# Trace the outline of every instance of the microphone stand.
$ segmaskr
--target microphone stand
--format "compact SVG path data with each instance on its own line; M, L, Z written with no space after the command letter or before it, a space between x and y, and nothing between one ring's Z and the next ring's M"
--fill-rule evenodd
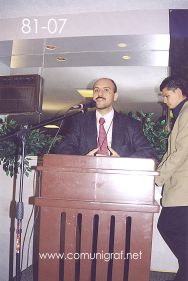
M21 279L20 257L21 249L21 242L22 226L22 222L24 214L24 206L22 198L23 198L23 187L24 171L24 167L25 151L26 139L28 132L27 128L20 130L17 135L20 138L22 145L21 163L20 170L20 183L19 196L19 200L17 204L16 205L16 216L17 220L16 239L16 281L20 281Z
M22 222L24 215L23 191L24 167L25 153L25 149L27 136L29 132L33 130L38 129L46 125L74 116L80 113L80 112L85 113L87 110L87 108L82 108L81 110L77 111L72 114L68 115L66 114L71 110L69 109L66 113L55 118L50 119L34 126L30 128L26 127L13 133L0 138L0 142L1 142L16 136L18 138L21 140L21 153L20 174L19 195L19 199L16 205L16 218L17 222L16 235L16 281L21 281L21 269L20 264L21 242L22 226Z

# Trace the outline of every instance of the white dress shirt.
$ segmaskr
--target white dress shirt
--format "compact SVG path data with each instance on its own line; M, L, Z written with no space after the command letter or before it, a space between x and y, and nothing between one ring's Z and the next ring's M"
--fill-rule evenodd
M113 120L114 114L114 110L113 108L110 112L105 115L101 115L98 111L96 111L96 115L97 131L97 141L98 143L99 129L99 120L101 117L105 119L104 127L107 134L107 142L109 147L111 147L112 141L112 134Z

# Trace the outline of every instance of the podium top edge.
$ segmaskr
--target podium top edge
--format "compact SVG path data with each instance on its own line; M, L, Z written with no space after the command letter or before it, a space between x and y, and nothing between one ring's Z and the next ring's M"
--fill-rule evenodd
M154 159L148 158L135 158L117 157L95 156L97 157L89 156L70 155L54 154L45 154L43 157L42 162L42 166L47 168L51 167L54 168L58 168L58 169L62 167L67 168L73 168L104 169L114 169L123 170L144 171L155 171L156 165L156 163Z

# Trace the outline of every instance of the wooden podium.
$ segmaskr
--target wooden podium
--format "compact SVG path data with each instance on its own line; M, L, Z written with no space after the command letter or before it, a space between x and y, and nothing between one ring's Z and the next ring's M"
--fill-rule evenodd
M151 251L153 214L159 211L159 207L154 200L154 186L155 164L152 159L121 158L111 157L70 156L64 155L45 155L43 159L43 165L37 168L41 171L40 190L40 196L30 198L30 203L40 207L39 254L38 281L136 281L149 281Z

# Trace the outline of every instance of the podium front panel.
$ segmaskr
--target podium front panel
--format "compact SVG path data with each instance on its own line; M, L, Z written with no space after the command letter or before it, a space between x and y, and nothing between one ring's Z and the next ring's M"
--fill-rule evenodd
M57 155L45 155L42 167L37 167L41 174L40 195L30 199L32 204L40 207L39 258L39 262L38 281L136 281L149 281L153 215L159 208L154 201L154 186L155 162L151 159L140 159L104 157L71 156Z
M54 155L47 155L44 161L41 196L51 198L60 198L64 199L106 202L111 202L128 203L135 203L152 204L154 201L154 173L155 162L151 159L140 159L126 158L73 156L57 156L54 158L60 160L53 162ZM49 161L53 164L49 166ZM52 188L48 188L50 184Z

